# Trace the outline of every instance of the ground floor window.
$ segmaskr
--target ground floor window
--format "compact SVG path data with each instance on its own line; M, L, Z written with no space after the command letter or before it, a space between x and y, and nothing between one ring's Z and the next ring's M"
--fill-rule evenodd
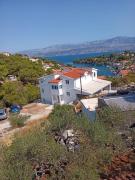
M60 97L58 95L54 95L52 96L53 98L53 103L55 104L60 103Z
M42 87L42 93L44 93L44 89Z
M68 95L66 96L70 96L70 92L65 93Z

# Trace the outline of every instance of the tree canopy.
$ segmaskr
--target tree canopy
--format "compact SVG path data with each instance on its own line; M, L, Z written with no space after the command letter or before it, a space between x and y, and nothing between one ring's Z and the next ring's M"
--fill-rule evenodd
M25 58L19 55L10 55L9 57L1 55L0 56L0 78L1 80L5 80L7 75L13 75L17 76L18 80L20 80L24 83L30 83L28 82L35 84L37 83L38 78L44 74L45 74L45 72L40 61L38 62L33 62L31 61L27 58Z
M38 78L43 75L45 74L45 72L40 61L38 62L34 62L30 61L27 57L24 57L18 54L15 55L5 56L1 54L0 55L0 81L4 81L3 82L0 86L0 106L2 106L4 104L8 105L16 103L14 104L17 104L24 105L35 100L35 99L39 98L39 89L37 85L38 83ZM8 75L12 75L17 77L17 81L9 81L8 76Z
M39 98L39 89L38 87L31 84L29 84L23 85L22 82L15 81L17 82L7 82L3 84L0 88L0 99L4 101L4 103L8 105L13 104L17 104L24 105L28 103L29 102L31 102L36 99Z

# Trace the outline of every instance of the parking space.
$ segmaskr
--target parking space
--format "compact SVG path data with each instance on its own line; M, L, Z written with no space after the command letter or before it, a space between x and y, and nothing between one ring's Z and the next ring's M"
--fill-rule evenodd
M32 104L25 105L20 112L20 115L29 116L27 121L26 122L26 126L25 124L24 128L27 128L27 124L32 123L30 122L37 121L37 122L39 121L37 120L46 119L52 111L53 107L53 105L49 105L40 103L30 103ZM1 138L5 137L10 134L14 134L11 132L16 132L22 129L18 128L15 128L13 129L8 118L4 120L1 120L0 123L0 136ZM8 117L10 117L10 113L8 113Z
M54 105L50 105L39 103L33 103L29 104L23 107L20 113L22 115L30 116L28 120L29 121L36 120L48 117L48 115L52 112L53 106Z

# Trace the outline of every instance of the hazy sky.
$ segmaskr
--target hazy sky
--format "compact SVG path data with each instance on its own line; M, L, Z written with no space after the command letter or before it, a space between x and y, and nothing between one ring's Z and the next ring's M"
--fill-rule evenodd
M42 48L50 45L68 43L75 43L95 40L104 39L117 36L135 36L135 0L0 0L0 51L10 51L12 52L36 48Z

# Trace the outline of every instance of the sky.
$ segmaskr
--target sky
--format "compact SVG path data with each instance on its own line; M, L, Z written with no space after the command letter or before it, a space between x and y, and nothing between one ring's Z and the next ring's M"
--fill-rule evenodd
M135 37L135 0L0 0L0 51L16 52L29 49L42 48L53 45L58 44L80 43L89 41L106 39L111 38L117 36L126 36Z

